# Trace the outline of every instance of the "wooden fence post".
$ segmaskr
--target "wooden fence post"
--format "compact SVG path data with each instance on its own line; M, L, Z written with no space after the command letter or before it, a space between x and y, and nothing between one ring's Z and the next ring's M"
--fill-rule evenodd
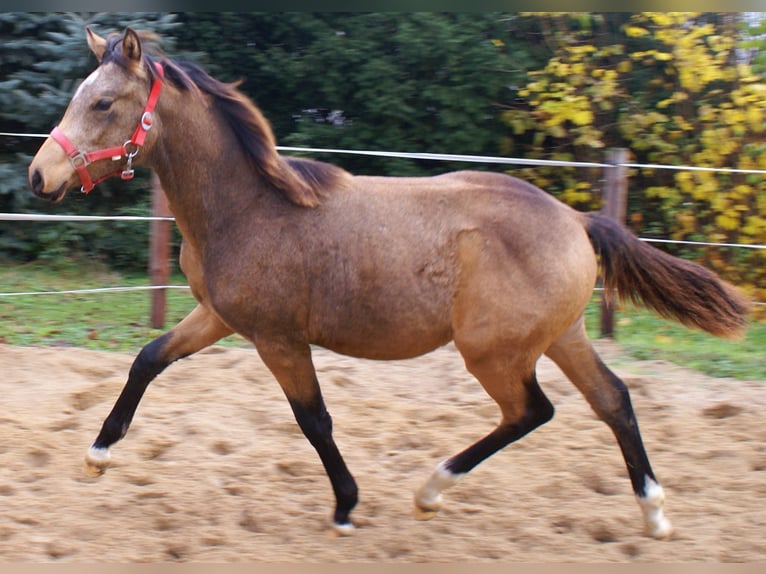
M605 169L605 180L602 213L614 219L625 225L627 212L627 168L621 165L627 163L628 151L622 147L608 150L606 161L610 166ZM601 311L600 332L602 337L614 338L614 295L603 291L601 302Z
M170 252L171 221L165 220L152 220L150 230L149 274L153 286L167 286L170 278L170 268L169 264ZM151 294L151 312L150 323L153 328L164 328L166 312L166 289L152 289ZM157 175L152 173L152 217L170 217L171 215L168 202Z

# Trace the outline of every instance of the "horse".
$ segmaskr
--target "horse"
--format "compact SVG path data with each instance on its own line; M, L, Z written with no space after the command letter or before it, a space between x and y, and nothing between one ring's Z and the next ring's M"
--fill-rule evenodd
M177 326L145 345L134 359L123 388L85 457L85 470L98 477L109 467L110 447L125 436L148 384L168 366L236 332L249 340L282 389L300 429L318 454L335 495L332 528L345 535L355 529L349 514L358 502L358 486L333 438L331 421L312 362L311 345L354 357L388 360L418 357L452 341L468 369L499 407L498 426L464 450L438 463L414 496L414 515L421 519L432 519L443 505L443 493L486 459L551 419L555 411L536 378L536 363L543 354L553 360L611 430L622 453L648 536L667 540L674 531L664 512L665 492L650 466L626 384L602 362L585 333L584 312L600 275L607 291L689 326L729 339L743 335L751 302L744 294L709 270L644 243L621 224L597 212L578 212L535 186L506 174L475 171L456 171L429 177L356 176L332 164L279 155L271 127L257 106L234 84L219 82L194 63L174 60L154 47L156 35L128 29L102 37L87 28L87 43L99 64L76 90L62 118L29 164L29 187L37 197L57 204L77 184L86 193L107 176L132 177L134 165L148 166L158 175L183 238L179 262L198 304Z

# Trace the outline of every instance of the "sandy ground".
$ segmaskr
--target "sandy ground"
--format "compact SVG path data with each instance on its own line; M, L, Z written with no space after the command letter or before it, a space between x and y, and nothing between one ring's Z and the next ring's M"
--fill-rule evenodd
M614 344L598 343L603 356L629 386L653 466L667 493L666 511L677 530L667 543L648 538L613 436L553 364L543 358L537 376L558 411L553 421L482 464L445 495L445 508L433 521L421 522L412 517L412 494L439 460L457 452L490 430L497 421L497 408L468 373L451 345L419 359L386 363L360 361L316 350L315 362L334 424L336 440L360 486L360 503L352 516L358 528L352 537L334 537L328 529L334 499L317 457L298 429L279 388L253 350L215 347L171 366L150 386L127 438L112 449L114 465L101 479L89 479L81 472L83 456L122 387L132 356L67 348L21 348L0 344L0 386L4 406L0 419L0 561L56 562L243 561L331 562L430 562L451 561L614 562L761 561L766 560L766 381L717 380L667 363L628 361Z

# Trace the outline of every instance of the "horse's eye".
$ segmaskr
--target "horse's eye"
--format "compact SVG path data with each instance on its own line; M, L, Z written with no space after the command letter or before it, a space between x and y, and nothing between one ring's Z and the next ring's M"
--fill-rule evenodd
M93 109L97 111L107 111L111 107L112 103L111 99L104 98L99 100L93 105Z

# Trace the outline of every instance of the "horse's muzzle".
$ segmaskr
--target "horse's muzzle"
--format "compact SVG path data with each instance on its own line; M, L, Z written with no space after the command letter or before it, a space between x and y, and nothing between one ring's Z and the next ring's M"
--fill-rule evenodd
M39 169L35 169L30 172L29 183L30 187L34 195L52 203L59 203L63 198L67 188L67 184L66 182L52 192L44 192L45 184L44 179Z

